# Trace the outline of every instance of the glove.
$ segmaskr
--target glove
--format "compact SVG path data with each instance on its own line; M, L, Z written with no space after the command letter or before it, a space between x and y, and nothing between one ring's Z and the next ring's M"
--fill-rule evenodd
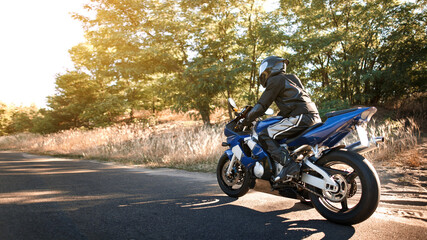
M246 124L249 124L245 126L250 126L255 119L263 115L265 111L264 107L261 104L257 103L247 115L243 122L244 126Z
M252 120L251 122L249 118L246 118L241 121L241 125L249 127L252 126Z

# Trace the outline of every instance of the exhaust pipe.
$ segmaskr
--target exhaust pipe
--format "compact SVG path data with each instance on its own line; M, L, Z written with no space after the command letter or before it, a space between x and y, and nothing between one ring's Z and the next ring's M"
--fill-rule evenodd
M355 152L362 154L373 150L379 146L379 143L384 142L384 137L380 136L379 137L375 137L371 138L369 142L368 141L368 146L362 145L363 144L359 141L349 145L345 147L347 150Z

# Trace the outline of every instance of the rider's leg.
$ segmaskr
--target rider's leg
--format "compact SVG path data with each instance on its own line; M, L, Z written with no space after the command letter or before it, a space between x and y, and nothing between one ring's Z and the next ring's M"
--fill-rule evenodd
M280 147L277 141L282 139L287 138L294 136L302 131L308 127L306 119L308 118L303 115L300 115L295 117L285 118L279 122L270 126L259 134L258 138L261 144L265 150L269 153L273 160L279 163L284 167L277 177L276 180L282 179L288 175L296 175L299 171L299 165L290 159L288 151L284 148Z
M268 135L267 131L263 131L259 134L258 139L261 145L270 155L273 161L275 161L283 166L283 168L279 175L278 174L279 179L281 179L288 175L294 175L298 173L299 171L299 165L290 159L290 157L288 151L284 148L279 145L277 141L273 139Z

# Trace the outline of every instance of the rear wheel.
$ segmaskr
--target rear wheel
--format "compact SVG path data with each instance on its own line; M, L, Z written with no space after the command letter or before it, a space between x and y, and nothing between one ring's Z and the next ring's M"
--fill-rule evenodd
M319 213L327 219L335 223L348 225L362 222L371 216L377 208L380 197L380 184L377 173L368 160L356 153L343 150L339 150L330 153L320 159L316 164L323 167L332 177L339 186L337 190L333 191L319 190L315 190L320 196L310 193L310 197L312 203Z
M233 164L231 174L227 176L227 170L231 162L227 155L228 154L223 154L219 160L217 167L217 180L220 187L224 193L231 197L237 198L242 196L246 194L249 190L250 186L250 178L249 173L245 167L237 161Z

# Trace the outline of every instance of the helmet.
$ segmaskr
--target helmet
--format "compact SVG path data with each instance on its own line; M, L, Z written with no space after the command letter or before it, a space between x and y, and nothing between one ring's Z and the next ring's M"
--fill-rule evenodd
M271 76L277 75L279 73L283 71L286 71L286 65L290 62L286 59L284 59L280 57L274 56L269 56L262 61L259 70L259 81L263 87L266 87L266 83L268 78Z

